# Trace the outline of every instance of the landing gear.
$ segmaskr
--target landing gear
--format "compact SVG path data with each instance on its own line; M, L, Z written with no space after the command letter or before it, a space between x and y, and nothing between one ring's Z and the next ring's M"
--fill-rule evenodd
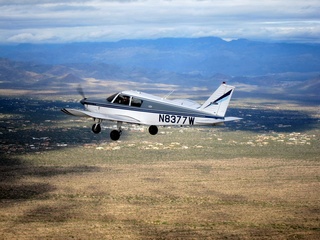
M117 126L118 130L115 130L111 131L110 136L110 138L114 141L120 140L119 139L120 137L122 132L121 128L122 124L122 122L117 122Z
M92 130L95 134L97 134L101 132L101 128L100 123L95 123L94 125L93 123Z
M151 125L149 128L149 133L152 135L156 135L158 132L158 127L154 125Z
M114 141L120 140L119 139L121 135L121 132L123 131L121 131L115 130L111 131L110 136L110 138Z

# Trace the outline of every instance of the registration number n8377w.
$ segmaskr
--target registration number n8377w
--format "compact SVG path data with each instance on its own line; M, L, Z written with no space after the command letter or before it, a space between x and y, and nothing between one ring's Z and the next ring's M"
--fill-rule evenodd
M182 124L185 124L194 125L194 123L195 117L184 116L176 115L163 114L159 114L159 122L162 123Z

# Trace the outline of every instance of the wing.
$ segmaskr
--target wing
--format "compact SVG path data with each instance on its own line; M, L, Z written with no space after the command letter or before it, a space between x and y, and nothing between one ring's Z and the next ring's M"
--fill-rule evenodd
M140 124L140 121L134 118L128 116L109 114L105 114L87 111L83 110L73 109L68 109L64 108L60 110L66 114L79 117L83 117L99 119L111 121L123 122Z

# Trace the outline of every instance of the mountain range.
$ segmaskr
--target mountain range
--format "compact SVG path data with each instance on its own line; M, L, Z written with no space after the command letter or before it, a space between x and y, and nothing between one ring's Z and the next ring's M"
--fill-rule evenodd
M124 40L116 42L90 43L36 44L0 45L0 89L57 89L61 90L77 84L96 84L103 87L105 81L117 83L126 82L133 82L143 84L150 84L151 89L153 83L171 85L171 89L177 86L189 87L193 89L205 88L210 89L222 81L228 81L238 86L239 95L251 94L280 95L293 98L299 96L319 100L318 91L320 84L320 44L267 43L251 41L243 39L228 42L218 38L209 37L205 38L169 38L150 40Z

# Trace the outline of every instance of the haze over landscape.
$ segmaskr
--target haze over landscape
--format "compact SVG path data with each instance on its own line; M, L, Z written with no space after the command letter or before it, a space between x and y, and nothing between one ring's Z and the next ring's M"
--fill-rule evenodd
M210 91L222 81L229 81L238 87L239 96L243 96L247 93L279 95L278 97L319 100L315 89L319 89L320 49L319 40L320 33L319 2L314 0L300 1L222 1L207 0L169 1L163 0L155 2L150 0L116 1L89 1L85 0L69 1L20 1L0 1L0 9L2 13L0 20L0 40L1 74L0 85L2 89L34 90L39 89L58 92L71 87L68 81L86 84L92 88L87 79L93 79L104 86L106 81L117 81L170 83L169 90L185 87ZM101 89L98 83L96 88Z
M112 91L113 82L136 82L140 84L134 86L134 90L145 90L144 84L156 83L169 85L164 90L168 91L175 90L180 91L195 90L188 95L208 95L221 81L227 81L237 87L236 96L262 96L283 99L295 99L300 101L319 102L318 92L320 81L319 69L320 63L320 44L284 43L268 43L245 40L235 40L228 42L216 37L205 37L203 38L166 38L151 40L124 40L116 42L47 44L34 44L0 45L0 72L0 84L1 88L15 91L30 90L34 91L38 90L61 94L75 90L75 83L82 84L86 89L100 93ZM126 89L131 88L132 84L122 86ZM151 85L148 90L154 92ZM11 91L5 91L8 95Z
M237 86L238 96L246 96L245 93L264 94L283 98L319 101L316 90L319 86L320 52L319 38L320 34L319 3L313 0L302 1L220 1L206 0L170 1L162 0L157 2L136 0L132 1L88 1L84 0L70 1L20 1L0 1L0 9L2 13L0 20L0 40L1 74L0 85L1 89L63 91L72 87L68 82L78 82L89 88L94 88L91 80L95 79L97 89L102 90L100 85L107 86L106 81L154 82L173 85L168 90L186 88L210 91L222 81L229 81ZM199 95L204 93L194 92Z

